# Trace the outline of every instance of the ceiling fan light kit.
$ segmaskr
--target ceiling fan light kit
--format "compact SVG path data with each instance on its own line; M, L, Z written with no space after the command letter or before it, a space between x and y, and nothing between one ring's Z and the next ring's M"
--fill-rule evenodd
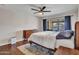
M45 8L46 10L46 6L42 6L44 7L41 7L37 9L31 8L33 11L37 11L33 14L44 15L45 12L52 12L49 10L46 11Z
M38 13L36 13L40 16L44 15L44 13L40 12Z

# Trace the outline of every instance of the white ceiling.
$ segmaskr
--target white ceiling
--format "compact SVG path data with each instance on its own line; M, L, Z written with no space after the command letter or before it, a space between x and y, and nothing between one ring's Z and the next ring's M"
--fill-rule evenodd
M34 5L30 5L33 7L37 7L35 8L39 7L46 6L46 10L51 10L53 12L44 13L44 16L47 16L57 14L69 11L76 9L77 9L77 6L79 5L75 4L38 4Z
M24 4L17 4L11 5L13 4L9 5L11 4L4 4L0 5L1 8L10 9L8 10L14 11L19 10L17 11L22 13L23 10L28 12L29 14L32 13L32 14L36 11L31 10L31 8L37 8L38 10L38 7L46 6L46 10L51 10L53 12L44 13L44 16L47 16L61 13L69 11L75 9L77 9L77 6L79 5L75 4L28 4L30 5ZM28 10L28 5L29 7L29 13ZM38 16L37 14L36 16Z

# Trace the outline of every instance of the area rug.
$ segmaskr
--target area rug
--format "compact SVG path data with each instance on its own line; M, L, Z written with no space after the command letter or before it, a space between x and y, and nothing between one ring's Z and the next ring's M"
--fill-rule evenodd
M23 45L18 47L17 48L26 55L49 55L48 50L36 45L29 46L31 45L28 44Z

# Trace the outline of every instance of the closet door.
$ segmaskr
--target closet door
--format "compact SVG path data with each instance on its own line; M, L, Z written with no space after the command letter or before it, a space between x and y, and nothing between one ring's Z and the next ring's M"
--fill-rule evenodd
M75 48L78 49L79 49L79 22L76 22L75 27Z

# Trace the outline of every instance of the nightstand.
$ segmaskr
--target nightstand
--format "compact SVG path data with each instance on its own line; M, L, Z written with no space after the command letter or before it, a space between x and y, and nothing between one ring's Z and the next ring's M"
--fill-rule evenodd
M23 36L24 40L27 40L28 42L28 39L33 32L31 31L33 30L23 30Z

